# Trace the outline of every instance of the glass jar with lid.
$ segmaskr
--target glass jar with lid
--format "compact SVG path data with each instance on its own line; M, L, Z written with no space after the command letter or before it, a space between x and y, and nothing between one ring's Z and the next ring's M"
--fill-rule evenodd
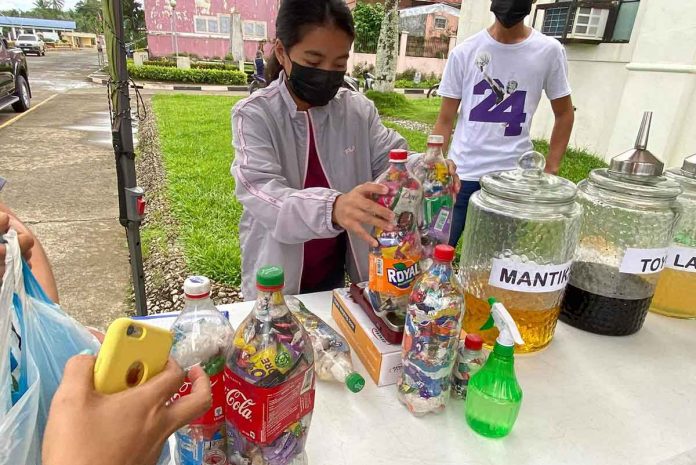
M583 218L580 238L561 310L561 321L590 332L608 335L630 335L641 329L651 302L660 273L664 267L675 224L680 212L676 197L682 192L679 184L662 175L664 165L647 148L652 113L646 111L634 148L613 158L608 169L594 169L587 179L579 184L578 202L583 206Z
M520 157L517 169L481 177L481 190L471 197L464 234L460 271L465 290L466 307L463 326L466 333L479 333L487 346L492 346L498 334L498 329L480 330L491 314L487 298L493 297L504 304L517 323L525 344L516 348L516 352L531 352L539 350L549 344L553 336L559 314L559 305L568 279L570 267L580 228L581 208L575 201L577 190L576 185L565 179L544 173L545 158L537 152L528 152Z
M681 168L674 168L666 171L664 176L677 182L681 185L683 192L678 198L683 210L675 230L674 238L669 250L664 270L660 276L651 306L652 311L665 315L674 317L696 319L696 154L685 159Z

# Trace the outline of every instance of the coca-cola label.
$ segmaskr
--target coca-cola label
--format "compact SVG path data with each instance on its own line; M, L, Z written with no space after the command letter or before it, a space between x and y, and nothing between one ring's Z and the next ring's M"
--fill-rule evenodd
M212 399L212 406L205 414L188 424L195 425L213 425L223 421L225 417L224 413L225 407L225 389L224 374L222 371L214 375L210 376ZM192 387L192 383L188 377L177 393L171 399L172 402L191 393Z
M255 444L266 445L276 440L289 426L298 421L313 410L315 393L314 386L315 381L313 366L309 366L279 386L268 388L259 387L250 383L226 367L225 372L226 402L225 415L228 422L232 423L242 435Z

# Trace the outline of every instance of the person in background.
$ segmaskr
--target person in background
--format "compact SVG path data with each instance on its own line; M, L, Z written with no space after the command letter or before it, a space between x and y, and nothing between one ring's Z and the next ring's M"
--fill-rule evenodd
M59 299L57 287L51 266L47 256L40 242L35 236L18 218L7 206L0 201L0 237L3 235L11 228L17 232L19 244L24 258L30 265L33 273L50 299L55 303L59 303ZM0 282L5 270L5 257L6 249L0 240ZM0 192L5 184L4 179L0 178Z
M201 367L197 366L191 369L188 374L192 387L192 393L170 404L169 400L179 390L185 379L183 370L171 359L164 371L144 384L116 394L104 395L96 392L93 384L95 356L79 355L69 360L65 368L62 381L52 401L44 436L42 451L43 465L154 465L157 461L165 442L172 433L209 410L212 400L209 379Z
M445 147L449 146L449 158L455 162L462 185L456 200L449 245L456 246L463 231L470 196L480 188L479 179L484 175L497 171L515 169L518 157L533 148L530 136L531 121L544 91L550 101L555 118L545 172L556 174L564 156L574 123L574 111L568 79L568 66L564 48L557 40L546 36L524 24L523 20L531 11L533 0L492 0L491 9L496 18L493 25L469 38L455 48L450 54L438 92L443 98L439 115L433 132L445 137ZM456 128L451 145L449 141L456 121Z
M236 196L245 209L239 226L239 238L242 251L242 290L245 300L256 297L255 274L262 265L281 265L285 271L285 293L292 294L324 291L344 286L346 271L354 283L368 280L368 247L377 245L364 226L394 230L394 213L372 200L373 195L386 193L387 187L371 182L387 168L390 149L406 149L407 143L399 134L383 126L374 104L360 93L342 89L352 42L355 34L352 14L343 0L283 0L276 21L276 40L273 54L266 68L269 85L236 105L231 114L235 157L231 170L236 182Z
M266 41L262 41L258 43L258 48L256 53L255 62L255 73L257 77L265 79L265 64L263 48Z

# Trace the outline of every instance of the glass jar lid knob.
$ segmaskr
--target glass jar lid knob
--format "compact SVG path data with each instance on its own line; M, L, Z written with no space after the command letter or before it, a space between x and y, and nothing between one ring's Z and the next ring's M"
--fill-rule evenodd
M609 171L618 174L625 174L639 176L660 176L663 172L664 164L647 149L652 118L652 112L645 111L643 118L636 140L634 148L612 158L610 165Z
M523 171L524 176L533 177L539 177L544 171L546 163L545 157L541 153L534 151L529 151L522 155L518 160L518 168Z
M694 154L684 159L684 161L682 167L682 171L692 175L696 175L696 154Z

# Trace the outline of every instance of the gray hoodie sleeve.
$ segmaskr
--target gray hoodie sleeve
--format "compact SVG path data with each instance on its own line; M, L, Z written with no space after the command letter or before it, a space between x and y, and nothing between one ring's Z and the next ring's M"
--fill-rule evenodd
M400 134L393 130L388 128L382 123L377 110L373 102L365 99L369 103L370 133L369 135L370 139L372 175L374 181L381 173L385 171L388 165L388 159L390 150L397 149L408 149L407 142Z
M235 109L232 115L233 144L235 151L235 158L230 169L236 181L236 196L245 209L271 232L273 238L279 242L289 244L298 244L314 239L335 237L343 231L334 227L332 223L332 215L333 205L340 192L325 188L294 189L288 186L288 182L283 176L277 150L273 147L271 133L262 116L246 109Z

